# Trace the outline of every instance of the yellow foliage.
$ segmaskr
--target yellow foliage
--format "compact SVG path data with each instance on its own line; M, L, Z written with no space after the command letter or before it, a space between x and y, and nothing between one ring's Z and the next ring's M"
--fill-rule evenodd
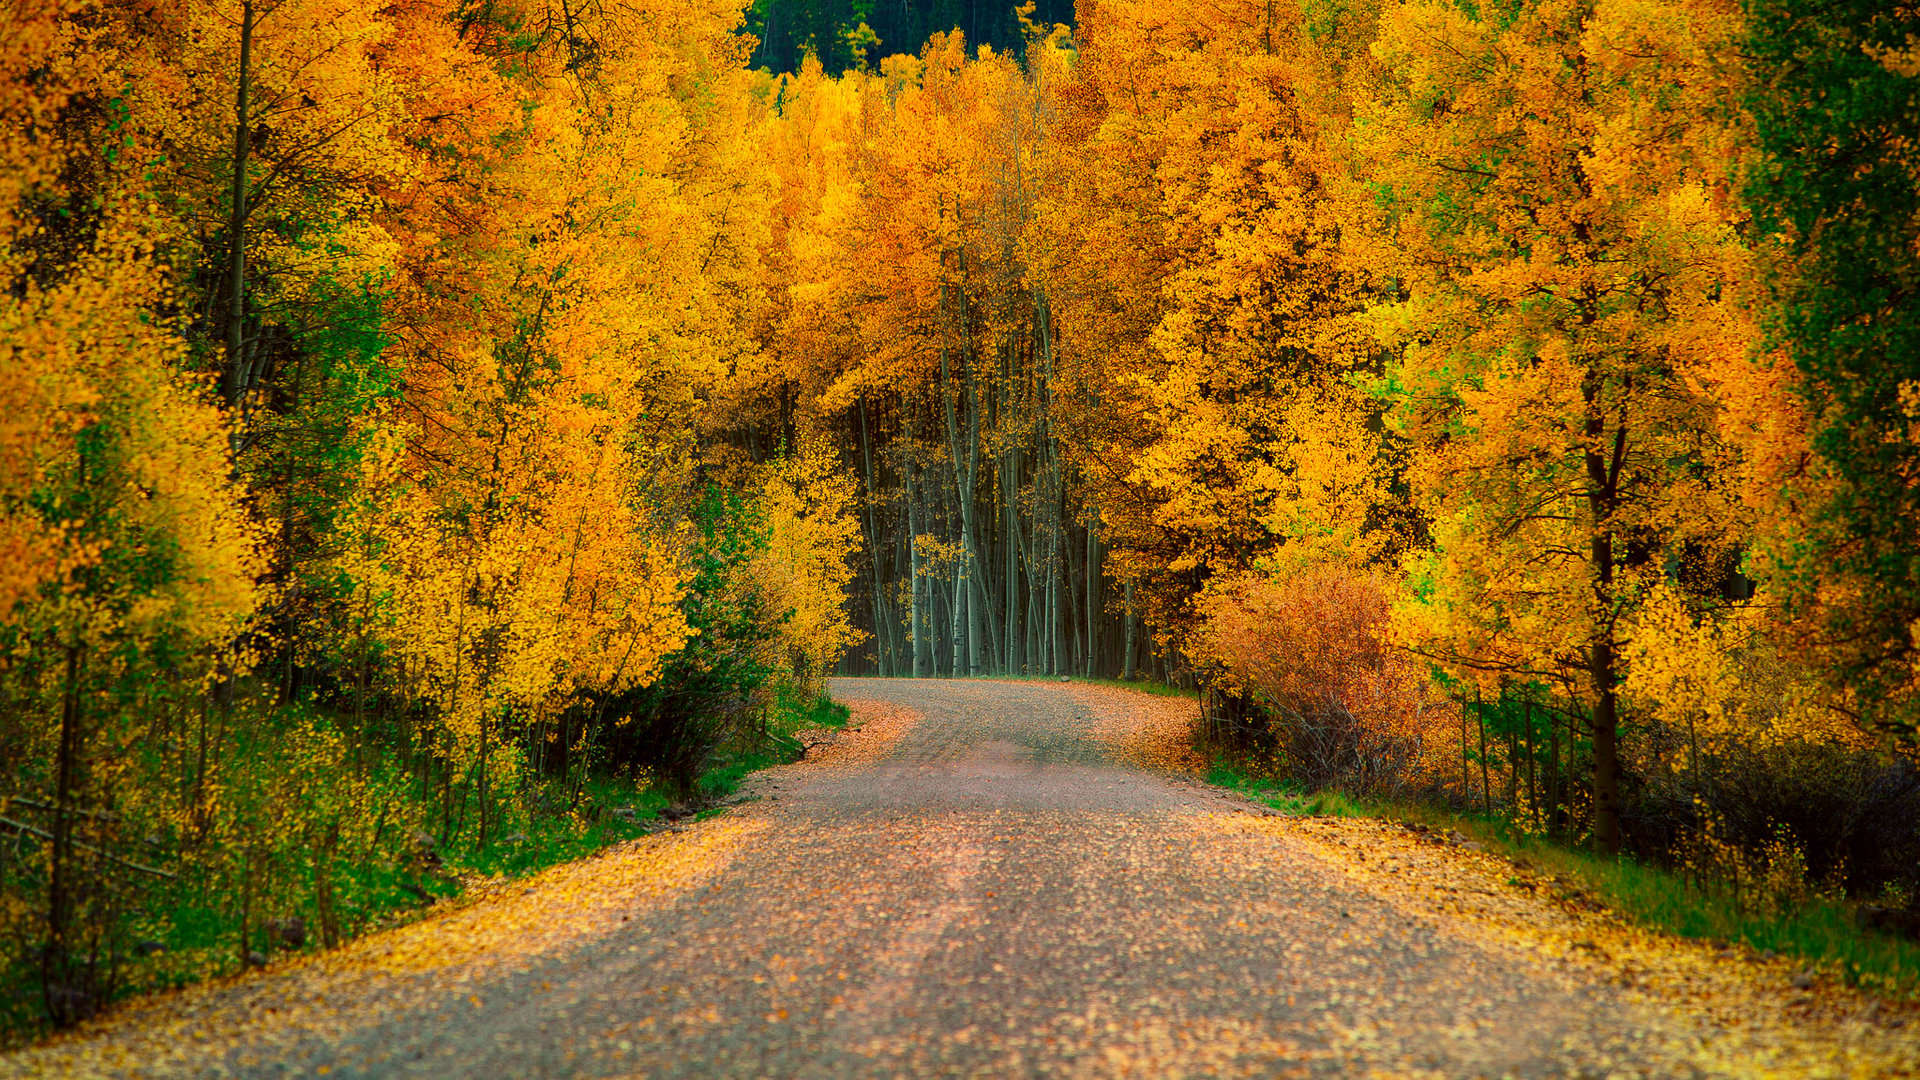
M1246 0L1205 10L1153 0L1104 0L1079 7L1078 55L1060 97L1065 117L1044 161L1056 173L1032 238L1043 280L1055 285L1065 353L1096 392L1068 406L1120 576L1147 583L1146 606L1161 625L1184 623L1183 597L1196 580L1243 573L1260 557L1367 561L1391 545L1370 512L1387 498L1374 401L1351 376L1372 369L1375 352L1353 319L1371 283L1371 270L1346 241L1362 205L1346 194L1337 142L1343 118L1329 91L1337 61L1305 28L1299 7Z
M259 600L257 532L229 477L225 424L200 385L179 373L184 345L155 312L167 300L164 282L136 223L141 207L112 207L94 240L55 286L19 278L0 300L0 401L9 407L0 453L0 537L25 559L0 562L0 619L77 647L117 640L149 648L163 639L190 649L226 640L236 634Z
M1866 746L1862 733L1835 709L1816 672L1787 659L1772 636L1777 633L1768 610L1755 604L1725 612L1701 611L1668 582L1653 585L1625 625L1625 693L1651 718L1667 726L1684 740L1672 768L1691 768L1695 752L1710 756L1736 748L1764 748L1796 740Z
M1465 675L1515 671L1554 679L1596 701L1609 695L1612 676L1585 673L1612 650L1615 621L1634 604L1631 544L1667 553L1688 544L1724 552L1748 522L1732 487L1692 463L1723 460L1717 406L1702 381L1743 364L1756 333L1749 306L1754 270L1726 193L1737 168L1737 129L1703 119L1738 80L1728 44L1739 29L1733 5L1715 0L1604 4L1585 17L1567 4L1526 4L1512 20L1480 20L1456 4L1422 0L1385 9L1373 49L1379 80L1359 104L1354 144L1390 206L1391 238L1408 259L1409 296L1375 310L1370 321L1405 357L1396 374L1405 392L1394 422L1421 449L1410 457L1409 479L1431 523L1433 552L1416 560L1426 596L1401 610L1406 636Z
M847 609L848 589L854 574L851 558L860 541L859 525L853 515L854 485L829 448L816 441L765 468L757 505L765 520L767 544L755 557L750 574L777 607L790 613L770 645L776 665L785 668L806 691L814 693L845 651L866 636L852 626Z

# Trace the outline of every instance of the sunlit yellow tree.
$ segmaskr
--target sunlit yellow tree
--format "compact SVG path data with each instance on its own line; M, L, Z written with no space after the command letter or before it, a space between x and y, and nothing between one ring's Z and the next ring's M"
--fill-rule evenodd
M1720 120L1739 75L1731 45L1738 26L1734 3L1717 0L1647 0L1631 3L1537 0L1479 12L1438 0L1422 0L1386 9L1374 52L1380 76L1355 125L1364 164L1407 261L1407 300L1375 309L1386 340L1402 349L1396 422L1415 445L1411 477L1432 528L1433 552L1418 568L1424 598L1406 611L1416 646L1468 678L1547 680L1584 705L1593 745L1593 836L1606 850L1619 847L1621 623L1650 583L1677 574L1695 588L1715 588L1742 528L1737 503L1717 474L1716 404L1693 373L1697 367L1744 356L1752 341L1741 290L1754 273L1730 192L1735 127Z

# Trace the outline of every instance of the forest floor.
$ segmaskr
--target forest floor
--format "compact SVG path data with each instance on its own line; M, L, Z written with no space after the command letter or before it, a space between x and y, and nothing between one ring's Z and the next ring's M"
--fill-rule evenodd
M1800 977L1787 962L1651 934L1451 837L1382 821L1290 817L1202 783L1185 738L1193 701L1073 683L845 679L832 688L854 710L850 729L806 760L749 777L743 806L555 869L317 957L129 1004L85 1028L0 1059L0 1076L116 1075L737 1076L956 1075L1817 1076L1906 1075L1920 1069L1920 1008Z

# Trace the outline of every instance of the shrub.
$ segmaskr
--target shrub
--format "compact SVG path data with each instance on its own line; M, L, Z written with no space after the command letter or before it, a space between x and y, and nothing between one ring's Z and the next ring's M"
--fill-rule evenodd
M1678 866L1698 866L1702 842L1723 845L1740 856L1724 879L1747 878L1784 843L1793 846L1809 881L1824 887L1844 886L1853 895L1872 895L1890 886L1911 894L1920 877L1920 776L1912 761L1888 755L1854 723L1850 701L1827 690L1769 603L1712 606L1690 603L1666 583L1653 586L1628 631L1626 692L1635 717L1632 751L1626 758L1635 781L1625 789L1624 824L1629 842L1638 853Z
M695 514L694 573L682 606L693 635L666 663L657 681L615 696L609 713L617 719L606 740L612 766L647 776L675 795L688 796L717 749L757 725L770 699L769 681L778 669L766 646L786 621L753 571L757 557L767 549L767 531L762 512L736 494L716 488L708 490Z
M1432 782L1452 743L1443 709L1435 705L1421 661L1392 644L1389 635L1390 584L1378 575L1323 563L1275 577L1246 576L1204 597L1194 651L1225 714L1216 718L1221 737L1290 779L1310 788L1339 788L1355 795L1395 795Z
M1695 838L1710 832L1716 840L1744 852L1765 852L1785 838L1797 847L1809 881L1842 887L1855 896L1875 896L1891 886L1910 896L1920 884L1920 769L1870 750L1809 741L1731 748L1701 761L1701 768L1652 776L1625 806L1628 836L1635 849L1671 865L1688 865Z

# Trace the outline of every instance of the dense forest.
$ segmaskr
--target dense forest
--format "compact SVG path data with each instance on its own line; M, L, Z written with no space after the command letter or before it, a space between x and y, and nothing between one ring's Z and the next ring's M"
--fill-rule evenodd
M122 991L251 963L298 922L326 944L373 923L433 865L611 818L637 784L688 799L717 760L776 740L832 673L1150 677L1200 687L1209 748L1306 785L1475 807L1525 830L1750 886L1912 905L1920 891L1920 657L1920 6L1876 0L1082 0L1076 5L735 0L21 0L0 19L0 838L0 934L10 986L37 986L35 1012L65 1024Z
M836 72L877 62L880 56L915 52L932 34L956 31L971 45L984 45L997 52L1024 55L1028 26L1071 23L1073 0L1034 0L1022 9L1004 0L756 0L747 7L743 30L755 40L747 65L787 74L799 72L809 54L818 60L826 71Z

